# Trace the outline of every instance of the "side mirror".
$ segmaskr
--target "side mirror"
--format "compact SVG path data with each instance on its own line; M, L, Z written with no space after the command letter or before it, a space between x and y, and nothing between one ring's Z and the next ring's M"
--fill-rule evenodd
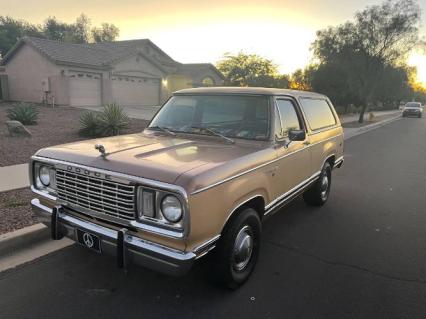
M306 137L306 134L304 130L290 130L288 133L288 137L290 141L304 141Z

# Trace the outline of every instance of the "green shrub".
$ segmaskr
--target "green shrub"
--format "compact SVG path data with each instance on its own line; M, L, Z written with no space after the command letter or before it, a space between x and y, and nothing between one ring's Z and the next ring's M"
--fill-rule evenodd
M94 137L111 136L118 135L129 127L129 118L124 112L122 108L116 104L109 104L103 108L102 112L99 113L95 112L84 112L80 117L80 127L79 134L83 136Z
M99 119L100 123L99 124L100 134L103 136L110 136L119 135L123 131L129 127L129 119L122 108L118 105L114 103L115 104L110 104L104 107L103 111L99 115Z
M95 112L87 111L83 113L82 113L79 120L80 124L80 127L79 134L83 136L92 137L96 137L100 135L99 120L99 115Z
M24 103L15 104L12 108L7 110L7 115L10 120L20 121L23 125L33 125L37 124L38 115L39 113L37 109L33 104Z

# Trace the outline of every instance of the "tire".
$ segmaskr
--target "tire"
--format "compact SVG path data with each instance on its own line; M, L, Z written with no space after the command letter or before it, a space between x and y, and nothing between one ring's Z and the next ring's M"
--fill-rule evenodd
M245 207L237 215L228 222L223 231L217 246L212 252L212 258L210 261L210 271L209 275L214 282L222 286L233 290L238 288L247 281L255 267L259 253L260 245L261 225L259 217L257 213L254 209ZM235 251L237 246L241 248L240 253L236 255Z
M305 203L311 206L321 206L325 204L328 199L331 187L331 174L332 170L329 162L326 162L323 167L320 174L319 178L303 195Z

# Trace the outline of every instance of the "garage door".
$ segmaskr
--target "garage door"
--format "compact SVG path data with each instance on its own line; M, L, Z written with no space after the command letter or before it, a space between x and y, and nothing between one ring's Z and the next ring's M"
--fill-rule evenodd
M132 77L112 77L112 92L113 100L118 104L122 106L156 106L160 105L159 99L160 97L160 79Z
M69 83L70 105L73 106L97 106L101 105L101 83L100 76L96 74L86 73L71 73L69 77Z

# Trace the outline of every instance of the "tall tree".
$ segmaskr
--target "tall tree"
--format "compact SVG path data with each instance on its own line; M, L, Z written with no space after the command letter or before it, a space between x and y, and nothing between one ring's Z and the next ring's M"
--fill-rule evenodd
M91 23L89 17L82 13L79 17L77 17L76 21L72 26L72 32L69 36L69 42L78 43L88 43L90 39L90 27Z
M99 27L91 28L90 20L85 14L81 14L74 23L66 23L58 20L53 16L47 18L41 26L31 24L23 20L18 20L8 16L0 16L0 59L12 48L19 39L25 36L30 36L73 43L85 43L94 42L113 41L119 36L119 29L114 24L104 23Z
M363 122L364 113L368 105L373 102L378 85L384 77L388 66L395 67L405 61L409 52L419 43L418 30L420 19L420 8L414 0L389 0L379 5L370 6L356 14L354 20L338 26L325 29L317 32L317 38L312 46L314 54L318 61L320 66L329 65L336 65L343 73L350 88L358 95L358 99L363 101L359 122Z
M68 36L71 34L73 30L73 26L69 24L62 22L58 21L55 17L50 17L45 20L43 27L43 32L46 37L47 38L52 40L63 41L71 36Z
M119 29L113 24L106 23L102 23L101 27L96 27L92 28L91 32L92 36L94 42L98 43L99 42L110 42L115 40L119 35Z
M298 90L308 91L312 89L312 84L311 86L312 78L312 73L314 70L313 66L309 66L304 69L298 69L294 71L290 78L289 88L293 89Z
M40 27L31 24L25 21L21 20L14 19L9 16L0 16L0 57L3 56L14 46L18 39L24 36L31 36L44 37Z
M217 68L225 75L225 84L233 86L252 86L275 87L279 87L283 88L288 87L288 77L284 75L280 75L277 67L272 61L255 54L246 54L241 52L236 55L226 54L217 64Z

